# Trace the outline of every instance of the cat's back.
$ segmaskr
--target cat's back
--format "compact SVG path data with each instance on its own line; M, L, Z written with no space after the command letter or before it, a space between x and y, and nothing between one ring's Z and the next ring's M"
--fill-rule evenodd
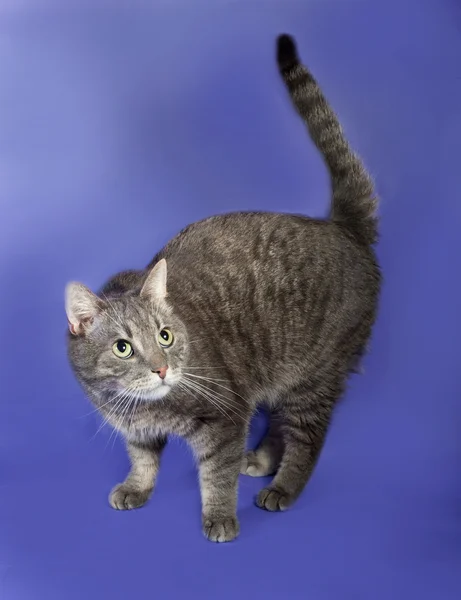
M340 240L335 238L334 226L329 222L291 214L260 212L238 212L215 216L190 224L171 240L153 261L152 266L159 258L164 257L171 261L189 262L200 257L207 262L209 258L218 259L216 266L232 266L226 262L233 259L239 262L247 260L270 262L275 257L283 261L291 258L296 262L300 250L308 252L316 247L324 246L323 250L327 252L329 248L333 248Z
M259 212L221 214L192 224L173 238L155 258L152 264L163 257L167 259L169 286L179 294L182 289L197 294L206 293L210 299L215 296L218 301L230 294L236 301L250 294L275 297L282 291L302 294L308 283L319 283L323 280L331 281L332 285L367 288L378 275L378 270L372 249L356 243L352 236L332 222L313 219L297 215Z

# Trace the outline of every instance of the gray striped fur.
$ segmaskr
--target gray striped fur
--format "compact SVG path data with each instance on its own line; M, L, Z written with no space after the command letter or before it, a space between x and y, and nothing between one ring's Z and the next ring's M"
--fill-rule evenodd
M348 375L364 352L375 320L380 284L380 272L372 246L377 234L371 182L358 158L350 151L338 122L308 70L299 64L294 43L287 35L278 39L279 67L296 106L329 167L333 186L332 218L326 222L301 216L271 213L235 213L212 217L188 226L166 245L144 270L118 273L96 295L80 284L68 285L66 303L69 325L69 357L78 381L107 421L124 434L132 464L128 478L109 495L112 507L123 510L143 506L153 491L163 449L169 435L185 437L193 449L199 466L203 532L212 541L231 541L239 532L236 510L239 472L253 476L275 475L271 483L257 495L256 505L270 511L285 510L300 496L318 459L334 407L345 387ZM244 452L250 419L259 406L266 406L271 417L268 433L255 450ZM119 339L130 341L135 353L125 360L113 355L112 346ZM174 332L174 342L168 349L160 345L158 334L164 327ZM158 375L168 365L165 379Z

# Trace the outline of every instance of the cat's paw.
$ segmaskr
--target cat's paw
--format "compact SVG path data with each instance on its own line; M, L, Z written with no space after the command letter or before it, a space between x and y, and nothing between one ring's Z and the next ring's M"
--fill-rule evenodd
M254 477L261 477L273 475L276 469L273 466L269 456L265 453L254 451L248 451L242 459L241 470L241 474L248 475Z
M267 487L260 491L256 498L256 505L260 508L273 512L278 511L283 511L289 508L293 501L292 497L280 488Z
M209 540L215 542L228 542L233 540L238 536L240 529L237 517L224 517L204 516L202 519L202 526L205 537Z
M112 507L117 510L129 510L141 507L147 502L150 497L152 490L138 490L123 483L114 487L109 496L109 502Z

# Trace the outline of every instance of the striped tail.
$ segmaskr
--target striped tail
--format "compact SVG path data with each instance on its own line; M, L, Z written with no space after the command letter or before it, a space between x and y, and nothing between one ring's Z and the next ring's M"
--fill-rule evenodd
M378 220L376 215L377 203L372 180L359 157L351 149L344 135L340 124L337 118L312 75L300 61L295 42L289 35L283 34L277 38L277 59L280 72L284 80L297 111L307 126L311 137L326 162L331 177L332 193L331 219L351 232L357 241L366 245L376 243L378 236Z

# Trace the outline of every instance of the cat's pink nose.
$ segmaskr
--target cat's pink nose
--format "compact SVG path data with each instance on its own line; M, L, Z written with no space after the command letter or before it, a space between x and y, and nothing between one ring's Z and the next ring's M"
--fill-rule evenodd
M159 376L162 380L165 379L168 368L168 366L164 366L157 369L152 369L153 372L159 375Z

